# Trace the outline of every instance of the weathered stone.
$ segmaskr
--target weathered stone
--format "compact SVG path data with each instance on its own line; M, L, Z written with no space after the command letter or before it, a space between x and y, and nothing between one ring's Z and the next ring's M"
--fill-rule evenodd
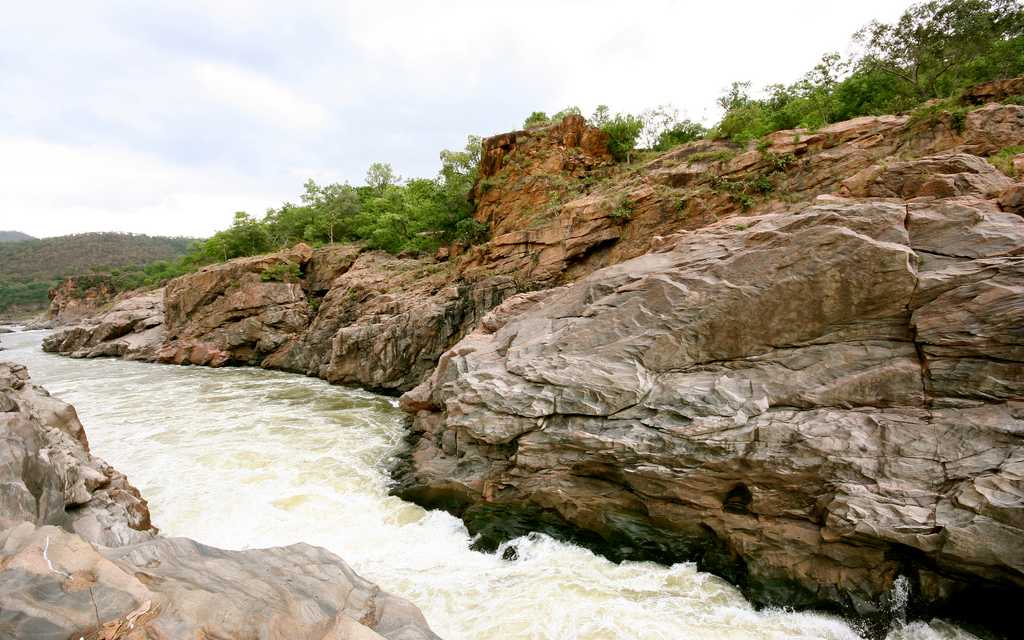
M516 296L494 311L492 320L444 354L430 380L403 397L402 406L412 413L413 445L395 469L398 495L460 514L485 545L535 529L570 538L618 559L690 560L737 583L756 604L823 608L880 617L898 576L909 579L913 613L975 618L994 628L1011 623L1003 608L1024 590L1024 483L1015 462L1024 458L1024 271L1024 221L985 200L957 194L989 191L968 180L953 182L955 198L902 201L833 198L799 212L727 221L678 237L670 248L605 268L535 303ZM981 170L973 160L941 158L876 170L872 181L905 196L921 196L912 177L951 162Z
M163 288L149 292L135 293L121 297L110 310L84 319L81 324L63 328L46 337L43 342L43 351L62 353L74 357L89 357L114 356L137 360L153 360L165 337L163 322Z
M32 384L24 367L7 363L0 364L0 438L0 528L22 520L39 525L50 524L62 526L97 544L114 546L143 541L155 535L146 503L126 478L103 461L91 455L85 433L73 407L48 395L45 390Z

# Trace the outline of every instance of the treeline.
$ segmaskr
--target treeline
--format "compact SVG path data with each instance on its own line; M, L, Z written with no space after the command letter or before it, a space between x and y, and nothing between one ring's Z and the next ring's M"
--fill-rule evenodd
M192 249L197 241L189 238L176 238L124 233L85 233L58 237L0 243L0 312L13 306L38 307L47 304L47 291L66 277L92 273L110 274L116 286L124 289L142 286L148 280L155 283L160 276L159 268L151 263L162 261L165 266L175 264Z
M438 246L457 240L469 243L481 240L486 234L486 228L473 220L469 194L476 179L480 154L480 139L471 135L464 150L457 151L445 150L440 153L441 169L436 177L402 180L387 163L374 163L368 169L364 185L335 184L319 185L312 180L306 181L299 205L287 202L257 218L243 212L236 212L232 226L215 234L199 246L184 262L221 261L241 256L258 254L290 246L301 241L316 245L341 241L363 241L368 247L396 253L434 251Z
M955 103L959 93L968 86L995 79L1024 75L1024 11L1017 0L939 0L913 5L893 24L872 22L853 34L856 55L826 54L817 65L793 84L770 84L756 97L749 82L736 82L717 100L724 113L719 123L707 129L698 122L679 118L676 110L667 105L635 115L620 113L612 115L606 105L599 106L589 120L609 133L611 151L617 160L628 160L637 148L660 151L700 138L721 139L743 144L779 130L797 128L813 129L859 116L906 112L932 99L950 99L949 110L963 109ZM533 112L524 123L524 127L544 126L580 109L571 106L549 118L544 112Z

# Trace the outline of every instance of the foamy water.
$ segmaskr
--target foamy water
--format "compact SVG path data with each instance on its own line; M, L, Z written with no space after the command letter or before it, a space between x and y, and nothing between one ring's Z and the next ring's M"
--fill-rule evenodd
M731 585L688 564L612 563L581 548L536 535L517 540L518 561L468 550L471 541L460 520L441 512L429 512L387 494L387 476L382 464L402 438L402 415L393 399L293 375L250 369L213 369L167 366L109 360L73 360L40 352L41 332L0 335L0 359L26 363L35 382L77 407L94 453L124 472L148 499L154 522L165 535L186 536L219 547L241 549L309 542L339 554L365 577L419 605L434 630L447 640L492 639L776 639L853 640L861 636L844 621L818 614L754 610ZM966 640L974 637L942 622L909 624L890 633L891 640Z

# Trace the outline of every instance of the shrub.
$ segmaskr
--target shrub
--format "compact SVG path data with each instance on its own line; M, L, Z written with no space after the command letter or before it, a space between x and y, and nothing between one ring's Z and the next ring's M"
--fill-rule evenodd
M260 275L261 282L295 282L301 278L301 273L299 265L291 262L284 262L269 266L262 271Z
M637 141L644 125L643 120L636 116L620 113L608 119L600 128L609 136L608 149L616 161L628 161L636 147Z

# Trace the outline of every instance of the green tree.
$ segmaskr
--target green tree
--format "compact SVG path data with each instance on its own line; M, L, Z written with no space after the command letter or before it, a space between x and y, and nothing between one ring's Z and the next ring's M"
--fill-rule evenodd
M864 46L863 66L892 76L904 82L921 101L940 94L942 80L948 76L955 76L957 71L979 57L986 57L1000 42L1021 36L1024 22L1020 3L1014 0L935 0L910 6L893 25L873 21L856 33L854 38Z
M524 129L528 129L547 125L550 121L546 113L542 111L534 111L525 119L523 126Z
M632 153L636 147L638 139L644 126L644 122L640 117L629 114L618 113L614 117L610 117L600 128L609 135L608 149L616 161L629 161Z
M373 162L367 170L366 179L367 186L382 194L390 187L396 185L401 181L401 177L396 174L389 163Z

